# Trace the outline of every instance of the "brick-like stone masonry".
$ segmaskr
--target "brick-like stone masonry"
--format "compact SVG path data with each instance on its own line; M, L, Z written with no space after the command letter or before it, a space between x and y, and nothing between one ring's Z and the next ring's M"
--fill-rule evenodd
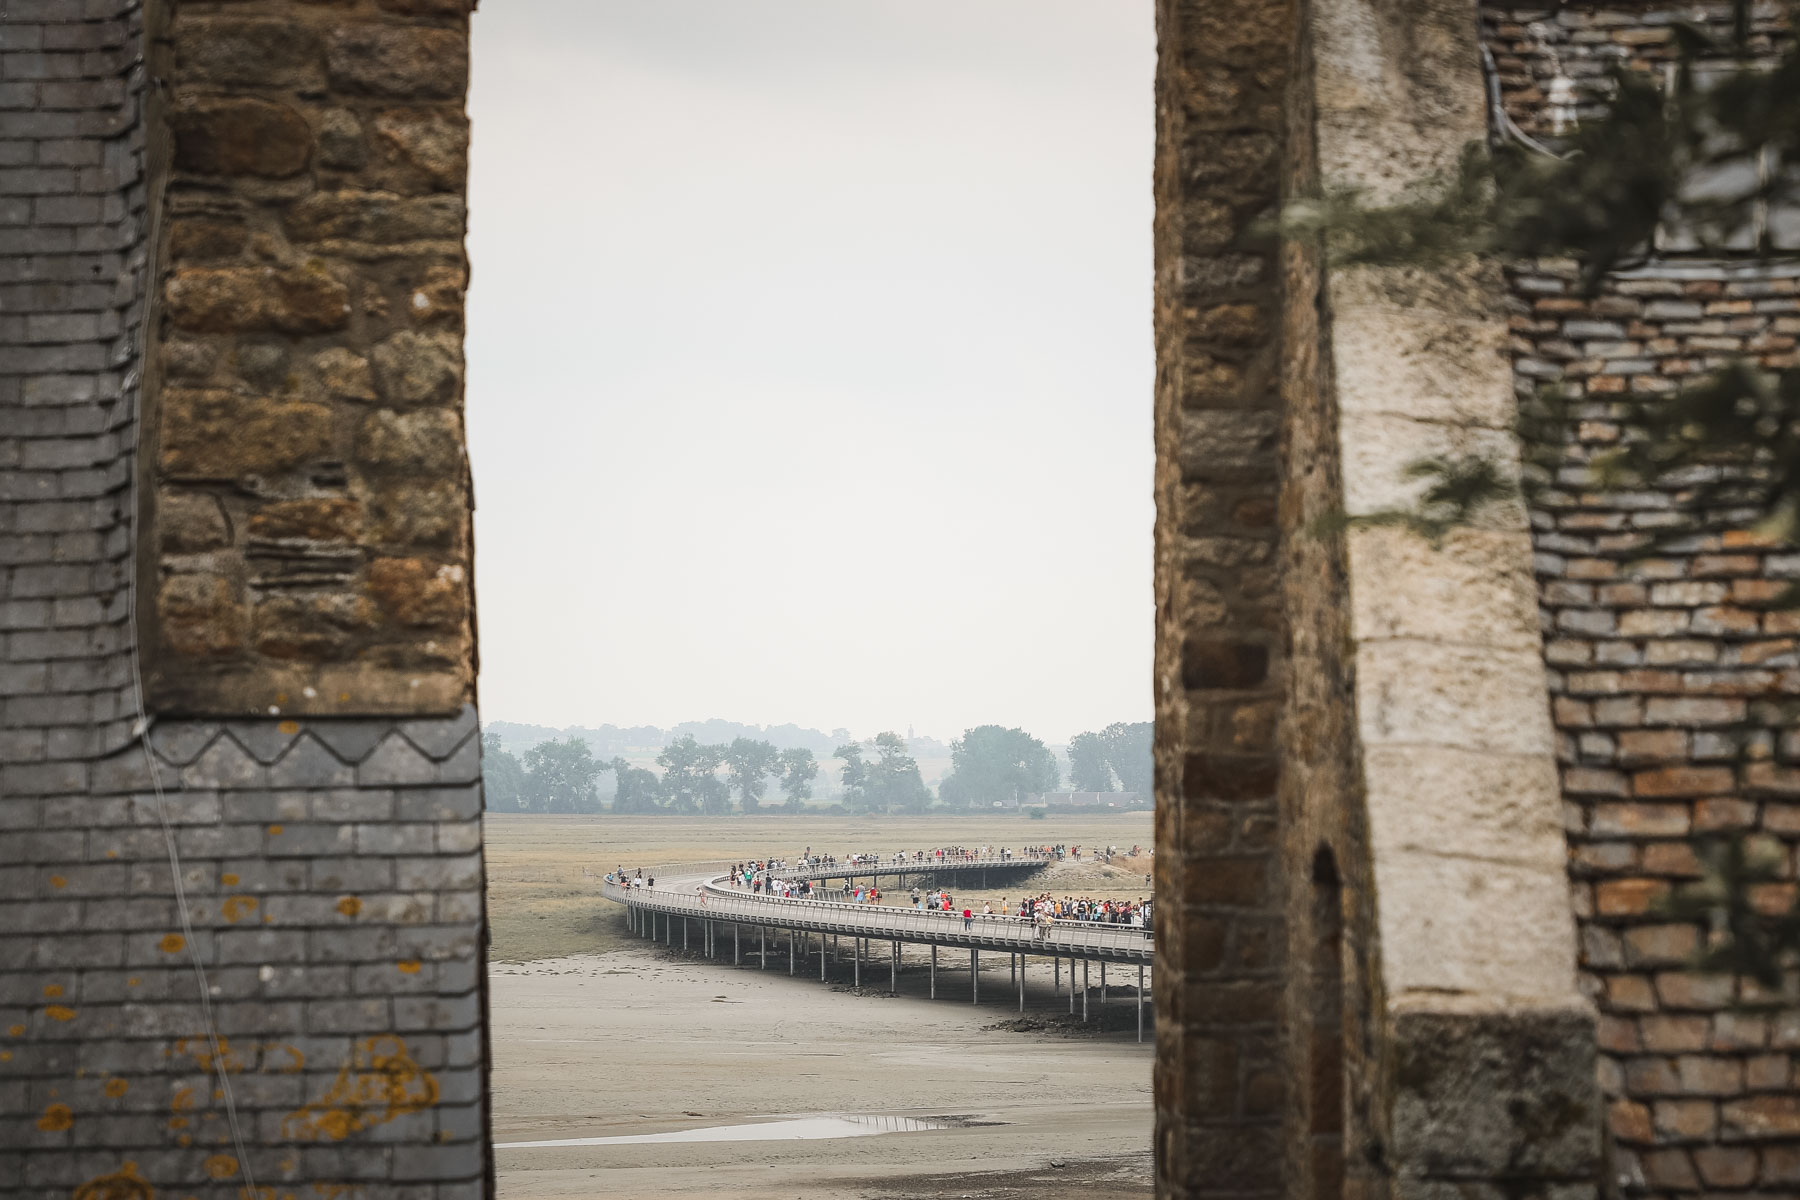
M1279 313L1273 238L1247 249L1240 242L1278 199L1290 14L1278 3L1159 0L1156 180L1156 496L1157 892L1164 906L1158 922L1156 1129L1157 1195L1177 1199L1227 1189L1246 1198L1281 1194L1284 1087L1279 1035L1284 957L1276 814L1276 739L1284 642L1277 574Z
M195 935L187 939L174 907L174 879L137 718L128 594L135 550L132 469L150 214L145 15L137 0L12 0L0 25L0 1193L9 1196L238 1196L249 1173L269 1199L338 1195L469 1197L491 1192L486 1130L479 735L472 707L411 719L160 721L151 734ZM250 1159L239 1163L229 1132L190 960L203 963Z
M161 551L146 636L149 693L163 711L306 714L449 712L471 697L474 663L468 479L461 413L466 160L467 0L365 0L351 4L170 2L169 166L155 308L154 523Z
M1800 1014L1744 1011L1754 986L1687 969L1705 931L1658 912L1671 890L1699 873L1692 842L1708 835L1754 834L1775 854L1782 880L1794 881L1800 834L1800 744L1791 706L1800 694L1800 614L1768 608L1800 573L1800 557L1742 529L1742 512L1684 513L1681 484L1613 493L1596 491L1587 465L1630 433L1633 413L1736 354L1793 366L1800 329L1800 269L1772 273L1722 265L1669 263L1609 281L1597 297L1582 297L1569 270L1525 268L1514 274L1516 365L1521 391L1554 382L1578 397L1565 460L1533 511L1546 657L1563 768L1573 903L1581 927L1583 983L1600 1009L1601 1084L1609 1099L1615 1166L1628 1194L1667 1196L1699 1190L1777 1193L1800 1187L1800 1102L1795 1093ZM1788 881L1762 888L1769 904L1792 904L1796 885Z

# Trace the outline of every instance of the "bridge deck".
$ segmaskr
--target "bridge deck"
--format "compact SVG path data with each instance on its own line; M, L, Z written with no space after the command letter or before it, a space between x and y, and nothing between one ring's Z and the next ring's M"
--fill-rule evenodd
M658 870L658 887L630 888L611 881L603 884L603 896L637 910L687 918L891 941L1118 962L1151 963L1154 941L1149 931L1135 926L1060 920L1043 929L1024 917L975 915L966 925L960 914L811 899L791 899L752 894L730 886L722 869L693 869L703 864ZM939 874L1041 867L1049 860L1018 857L946 861L942 863L896 862L868 864L819 864L777 872L779 879L817 879L886 874Z

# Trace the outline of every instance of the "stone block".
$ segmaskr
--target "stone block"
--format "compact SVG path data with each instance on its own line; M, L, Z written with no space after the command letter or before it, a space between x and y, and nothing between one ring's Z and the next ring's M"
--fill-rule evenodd
M200 98L177 104L169 115L174 141L174 158L177 169L212 175L247 175L276 179L290 177L304 170L312 157L313 134L306 120L290 106L252 97Z
M413 99L462 97L466 88L468 73L468 48L466 36L459 32L409 25L341 25L328 36L326 57L333 85L348 92Z
M1599 1166L1603 1108L1596 1084L1592 1014L1579 1008L1460 1011L1402 1010L1389 1017L1394 1056L1393 1155L1412 1172L1429 1176L1592 1179Z
M161 467L172 478L227 480L290 470L332 455L332 417L325 405L247 397L224 391L169 390L164 396Z

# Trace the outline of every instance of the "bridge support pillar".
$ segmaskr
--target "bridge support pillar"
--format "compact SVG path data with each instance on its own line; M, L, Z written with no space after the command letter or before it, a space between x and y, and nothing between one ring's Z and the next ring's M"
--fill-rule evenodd
M741 965L741 925L734 922L734 965Z
M890 995L897 995L897 974L900 956L900 944L896 939L892 944L892 949L890 961Z
M1136 991L1137 1039L1140 1044L1143 1040L1143 982L1144 968L1140 962L1137 969L1138 977Z
M766 969L767 963L767 926L759 926L761 938L761 945L759 953L759 969Z
M978 1004L979 960L979 950L971 947L971 1004Z
M1106 974L1107 964L1105 960L1100 961L1100 985L1099 1006L1101 1010L1104 1010L1107 998L1107 983Z
M819 953L820 963L820 979L822 983L827 980L827 952L826 937L822 932L821 936Z
M795 958L796 942L798 938L798 929L790 929L790 935L788 948L789 966L789 971L791 978L795 973Z
M1025 956L1017 953L1014 957L1014 970L1017 987L1018 1011L1022 1014L1025 1009Z
M1056 993L1060 994L1061 988L1061 970L1060 955L1053 955L1053 986Z
M860 968L862 956L862 939L858 937L853 939L853 985L860 988Z
M690 921L688 917L683 915L683 948L685 952L689 947L690 931Z
M937 946L934 942L930 948L931 953L930 962L930 985L929 998L935 1000L937 961Z
M1089 978L1088 961L1084 958L1082 962L1082 1019L1085 1024L1089 1019L1089 1009L1088 982Z
M1069 1015L1073 1016L1075 1011L1076 979L1076 960L1072 955L1069 970L1069 989L1068 993Z

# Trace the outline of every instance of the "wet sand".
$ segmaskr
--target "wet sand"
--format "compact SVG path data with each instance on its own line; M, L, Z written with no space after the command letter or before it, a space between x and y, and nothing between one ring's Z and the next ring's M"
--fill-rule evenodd
M924 948L909 950L899 998L837 990L813 976L788 977L785 957L773 957L766 973L634 942L621 950L492 968L494 1141L505 1142L650 1134L825 1113L890 1115L945 1122L951 1128L828 1140L637 1143L496 1151L501 1196L509 1200L572 1197L910 1200L915 1197L1081 1196L1086 1200L1137 1200L1150 1195L1151 1043L1136 1044L1129 991L1115 991L1105 1032L1066 1026L1067 998L1052 995L1049 962L1030 968L1026 1030L1019 1032L1005 955L983 962L981 1005L970 1005L967 957L942 956L937 1001L925 999ZM885 964L863 978L886 989Z

